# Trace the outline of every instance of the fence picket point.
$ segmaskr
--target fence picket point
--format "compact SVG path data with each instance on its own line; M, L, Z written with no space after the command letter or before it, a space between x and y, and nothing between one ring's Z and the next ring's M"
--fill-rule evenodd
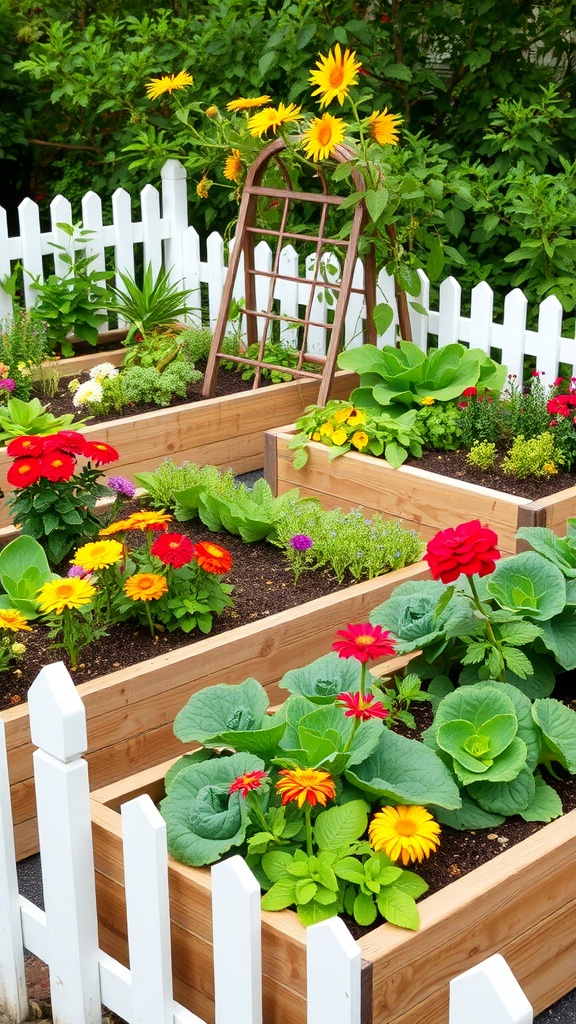
M28 1018L28 1003L23 954L23 938L20 914L12 813L10 799L10 787L4 722L0 720L0 1005L15 1024L19 1024Z
M450 988L449 1024L520 1024L533 1024L533 1009L505 959L499 954L495 954L474 967L452 979Z
M340 918L332 918L311 926L307 930L307 1024L360 1024L361 1016L361 950Z
M261 955L260 886L243 859L237 855L211 866L215 1001L215 1024L262 1024L262 966Z

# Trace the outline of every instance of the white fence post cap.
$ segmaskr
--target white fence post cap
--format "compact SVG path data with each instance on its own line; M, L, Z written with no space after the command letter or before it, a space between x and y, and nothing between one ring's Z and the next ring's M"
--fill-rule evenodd
M495 954L450 981L450 997L449 1024L533 1024L533 1009L521 987L503 956Z
M70 675L63 662L57 662L44 667L37 676L28 693L31 738L35 745L63 762L72 761L87 750L87 741L86 718L83 704Z

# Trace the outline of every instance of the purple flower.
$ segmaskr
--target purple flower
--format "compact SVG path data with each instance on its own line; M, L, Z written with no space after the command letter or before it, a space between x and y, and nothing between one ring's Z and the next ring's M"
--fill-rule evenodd
M13 379L9 378L0 379L0 388L9 391L13 391L15 387L15 383Z
M135 495L136 489L135 485L131 481L124 477L120 476L113 476L108 478L107 485L119 495L131 498Z
M83 567L79 565L72 565L67 572L67 577L83 577L87 575L87 571Z
M297 551L305 551L309 549L313 546L313 540L307 535L299 534L292 537L289 543L292 548Z

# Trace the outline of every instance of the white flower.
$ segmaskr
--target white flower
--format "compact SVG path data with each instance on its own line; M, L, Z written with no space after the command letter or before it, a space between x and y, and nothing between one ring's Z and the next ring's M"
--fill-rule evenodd
M118 375L118 370L111 362L103 362L92 368L89 373L90 379L99 383L106 379L112 379Z
M81 408L93 404L97 404L101 402L103 398L103 389L101 384L94 380L89 380L79 385L73 396L73 405L77 408Z

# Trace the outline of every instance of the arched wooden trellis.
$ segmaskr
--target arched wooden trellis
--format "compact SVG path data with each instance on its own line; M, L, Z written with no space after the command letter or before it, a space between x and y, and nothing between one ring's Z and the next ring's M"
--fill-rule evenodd
M373 318L376 290L376 272L373 246L364 257L364 286L361 290L353 286L353 276L358 256L359 240L367 218L366 208L362 202L355 206L349 238L330 237L328 221L330 208L339 206L346 197L331 194L321 165L317 169L319 192L301 192L294 188L289 171L281 155L286 148L283 139L277 139L264 149L249 168L240 205L235 244L232 251L205 375L203 394L209 398L214 392L220 362L224 359L255 367L253 387L257 388L261 382L263 369L277 369L296 378L322 378L317 402L324 405L328 398L335 370L348 302L352 292L363 291L366 308L366 341L376 343L376 333ZM221 350L226 333L235 282L242 254L244 258L244 286L245 304L243 309L248 345L258 344L258 358L249 358L244 354L231 356ZM277 366L264 360L264 349L274 321L287 322L300 332L296 367ZM303 316L284 316L274 309L278 280L307 285L309 296ZM312 279L287 275L280 267L281 250L289 243L304 245L315 253L314 275ZM317 213L317 227L299 231L290 230L287 217L296 204L313 205ZM331 323L310 319L315 294L328 286L336 298ZM277 229L258 227L257 208L259 199L277 202L281 224ZM327 252L344 254L340 283L327 282L323 273L323 260ZM313 355L307 351L308 332L311 327L324 328L329 334L325 356ZM269 272L255 267L255 243L259 236L273 246L272 266ZM263 187L260 182L271 160L276 160L286 187ZM258 310L256 299L256 277L268 278L267 303ZM339 164L349 161L353 155L348 147L342 145L335 148L333 157ZM356 191L363 191L364 183L358 172L353 170L353 181ZM318 372L303 367L303 363L318 364Z

